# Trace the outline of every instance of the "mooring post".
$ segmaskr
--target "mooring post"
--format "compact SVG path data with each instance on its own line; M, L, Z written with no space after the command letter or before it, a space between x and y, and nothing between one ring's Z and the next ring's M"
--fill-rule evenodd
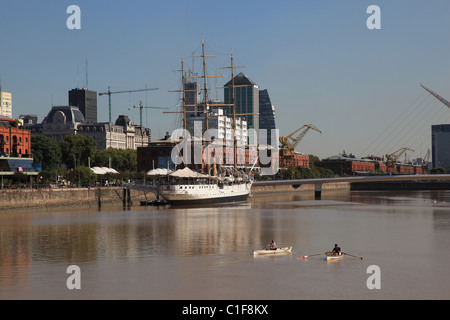
M127 203L128 207L131 207L132 203L131 196L131 189L129 188L127 188Z
M321 200L322 185L321 183L319 184L315 184L315 200Z
M126 187L124 187L123 190L123 200L122 198L123 202L123 206L124 210L126 208L127 198L127 194Z
M99 211L101 208L101 204L102 206L101 201L101 189L99 186L98 191L98 207Z

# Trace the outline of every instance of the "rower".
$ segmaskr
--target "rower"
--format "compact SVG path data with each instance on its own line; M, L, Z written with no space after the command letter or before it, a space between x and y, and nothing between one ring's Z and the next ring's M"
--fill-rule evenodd
M336 256L337 256L338 254L339 256L342 251L340 247L339 248L338 244L335 244L335 246L332 251L332 254Z
M270 250L276 250L277 248L276 243L273 239L272 241L269 245L268 243L269 249Z

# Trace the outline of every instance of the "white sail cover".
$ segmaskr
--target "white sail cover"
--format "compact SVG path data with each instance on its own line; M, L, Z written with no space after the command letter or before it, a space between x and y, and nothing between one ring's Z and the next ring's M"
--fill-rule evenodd
M185 168L178 170L170 174L171 177L186 178L207 178L210 176L199 173L196 172L187 167L185 167Z

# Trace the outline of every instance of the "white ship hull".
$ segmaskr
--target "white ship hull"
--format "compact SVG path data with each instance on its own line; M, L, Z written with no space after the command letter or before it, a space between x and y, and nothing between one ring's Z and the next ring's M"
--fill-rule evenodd
M173 205L183 205L206 204L233 202L239 202L246 201L249 196L252 184L252 182L243 183L220 186L217 184L173 184L160 185L158 189L158 194Z

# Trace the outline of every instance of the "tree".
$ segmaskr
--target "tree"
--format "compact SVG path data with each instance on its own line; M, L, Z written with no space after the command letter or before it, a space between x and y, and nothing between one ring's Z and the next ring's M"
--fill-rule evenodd
M34 161L42 164L42 169L48 171L55 171L60 167L61 163L61 150L58 144L55 140L48 137L39 135L40 136L31 136L31 152L33 156Z
M76 170L72 170L68 171L65 175L65 178L70 181L74 184L78 184L79 181L82 185L83 185L98 181L97 180L97 175L88 167L82 166L78 166Z
M95 153L94 162L95 166L104 167L109 167L109 161L111 158L111 167L119 171L136 171L137 167L137 151L132 149L128 149L124 150L120 149L109 148L104 150L99 150Z
M67 135L60 143L61 152L62 156L62 161L66 166L70 168L74 168L79 165L84 166L88 166L88 158L93 158L96 151L96 142L90 137L86 137L78 135Z
M444 174L446 173L446 169L442 167L436 167L438 168L434 168L430 170L430 173L433 174Z

